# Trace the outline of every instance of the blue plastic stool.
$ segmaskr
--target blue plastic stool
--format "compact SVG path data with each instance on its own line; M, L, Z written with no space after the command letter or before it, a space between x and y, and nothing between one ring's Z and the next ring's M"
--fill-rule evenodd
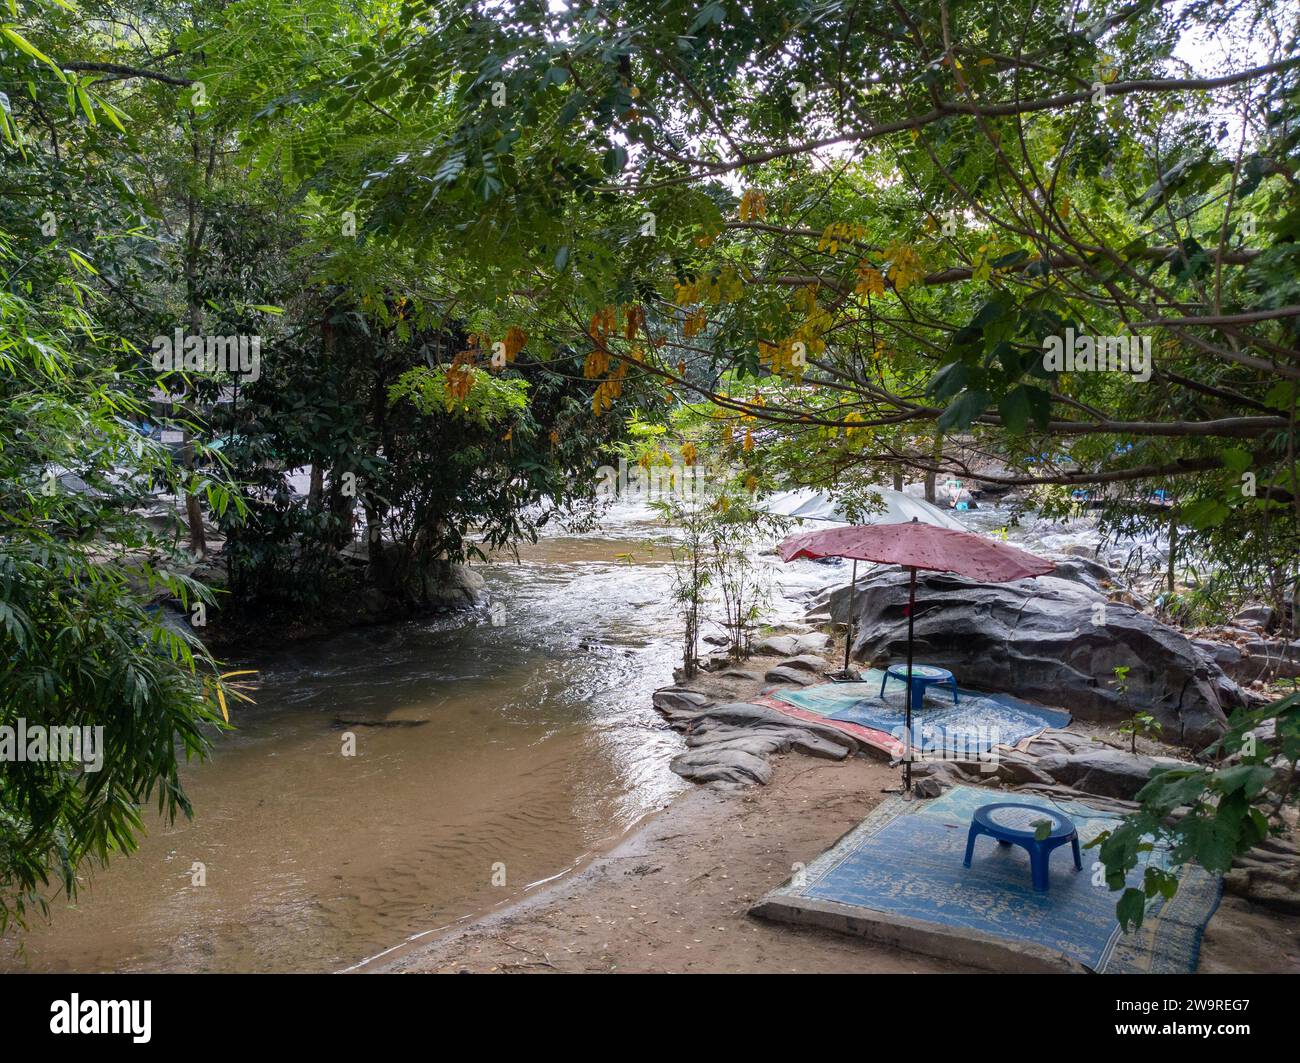
M912 664L912 709L916 711L921 709L923 703L925 691L929 686L939 684L949 684L952 689L954 704L958 704L958 692L953 674L949 671L936 666ZM907 669L905 665L890 665L882 678L880 695L883 700L886 684L890 678L901 680L905 685L907 681Z
M976 837L987 834L1004 846L1014 844L1026 849L1030 860L1033 889L1040 893L1049 889L1049 858L1052 851L1068 842L1072 845L1076 871L1082 870L1078 833L1073 823L1063 814L1033 805L1018 803L996 803L980 807L974 814L968 837L963 866L970 868ZM1035 823L1045 820L1053 824L1049 835L1041 841L1035 836Z

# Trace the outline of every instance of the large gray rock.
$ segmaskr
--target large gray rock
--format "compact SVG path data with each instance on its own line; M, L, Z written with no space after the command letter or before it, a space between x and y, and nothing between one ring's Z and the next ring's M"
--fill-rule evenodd
M673 713L694 713L710 704L710 698L701 692L678 688L664 688L653 692L652 702L656 709L666 714Z
M1271 606L1264 604L1254 604L1242 609L1235 617L1234 621L1255 624L1266 628L1273 622L1274 610Z
M1289 642L1282 640L1251 639L1243 648L1250 661L1241 664L1242 671L1248 673L1243 677L1250 680L1271 676L1282 678L1300 678L1300 640Z
M1210 662L1229 675L1235 675L1237 669L1243 660L1244 656L1241 650L1231 643L1200 639L1192 639L1192 644L1208 658Z
M686 732L687 750L672 761L671 770L692 781L727 788L768 783L772 770L765 758L774 753L792 751L839 761L859 749L856 739L832 727L795 719L769 707L737 702L718 706L707 705L707 699L695 691L667 688L654 693L654 704L674 728Z
M800 652L798 646L798 637L790 635L775 635L761 639L754 643L752 649L754 654L784 657L791 657Z
M470 565L437 559L423 566L405 544L385 541L373 549L365 545L368 577L372 584L386 594L442 610L485 608L489 598L484 577Z
M951 669L961 683L984 691L1005 692L1047 705L1068 709L1082 718L1121 722L1135 710L1149 711L1162 724L1164 740L1200 749L1216 739L1225 729L1225 713L1244 703L1244 695L1207 656L1178 631L1079 582L1048 576L1002 584L982 584L949 573L918 573L915 630L917 660ZM853 657L869 663L901 660L906 655L908 576L901 568L882 568L859 580ZM841 624L847 619L848 587L835 589L828 601L832 617ZM1115 667L1127 665L1127 705L1113 686Z
M760 726L751 728L722 725L712 728L695 727L687 738L687 746L692 748L705 746L716 749L741 749L757 756L765 756L772 753L793 750L824 759L842 760L848 755L849 749L846 745L835 743L810 732L793 727Z
M750 683L757 684L762 682L762 674L755 670L732 667L718 673L720 679L734 679L744 681Z
M1098 593L1119 586L1119 581L1113 572L1105 565L1093 559L1079 556L1068 556L1056 555L1051 558L1056 566L1053 577L1080 584Z
M739 749L716 749L704 747L689 750L675 758L670 764L670 769L681 776L699 783L721 782L730 783L759 783L765 785L770 781L772 769L765 759Z
M813 734L828 742L842 746L849 752L856 752L859 744L852 736L837 728L815 722L796 719L770 707L744 702L735 702L710 707L700 712L690 725L693 732L724 725L747 727L765 726Z
M1044 772L1057 782L1086 793L1126 799L1132 799L1149 780L1152 769L1158 765L1177 765L1181 762L1167 758L1156 758L1134 755L1117 749L1099 749L1069 754L1052 754L1039 758L1035 766L1040 772Z
M764 679L767 683L783 685L794 685L805 686L814 682L818 676L803 669L781 665L774 668L765 673Z
M780 661L778 667L797 670L816 674L826 667L826 662L824 658L810 654L803 654L796 657Z
M829 649L832 643L830 636L822 632L814 631L798 635L796 641L796 649L799 654L823 654Z
M1267 639L1254 632L1231 628L1223 628L1217 634L1241 639L1240 644L1212 639L1194 639L1193 644L1230 678L1241 685L1274 678L1300 678L1300 641L1287 642L1281 639Z

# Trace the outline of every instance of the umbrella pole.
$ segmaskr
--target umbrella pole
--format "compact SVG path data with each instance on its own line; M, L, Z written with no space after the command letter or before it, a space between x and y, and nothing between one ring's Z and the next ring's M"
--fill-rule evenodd
M853 632L855 601L857 560L853 559L851 588L848 617L844 663L844 671L847 677L850 659L850 650Z
M912 788L911 775L912 745L912 684L914 624L916 577L917 568L911 567L910 572L908 619L907 679L905 698L905 737L906 747L904 765L904 790L909 796Z

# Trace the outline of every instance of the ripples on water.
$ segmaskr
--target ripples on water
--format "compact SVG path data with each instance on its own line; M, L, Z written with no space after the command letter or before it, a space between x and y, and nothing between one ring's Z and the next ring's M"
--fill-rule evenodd
M0 950L0 966L43 970L335 970L406 938L505 900L536 880L556 874L669 800L683 785L665 766L682 745L651 708L650 692L669 682L677 647L666 555L637 540L658 531L636 519L624 519L610 532L575 538L552 536L514 562L482 566L490 589L506 606L505 626L398 625L353 631L314 645L267 651L247 663L260 671L256 706L236 710L237 731L218 739L213 759L184 771L196 818L168 828L155 819L138 853L97 874L75 910L56 903L52 925L25 934L26 962L15 955L12 938ZM340 755L345 730L357 735L358 757ZM190 885L195 861L206 866L207 886ZM492 885L495 864L504 864L506 886ZM615 558L631 549L633 565Z

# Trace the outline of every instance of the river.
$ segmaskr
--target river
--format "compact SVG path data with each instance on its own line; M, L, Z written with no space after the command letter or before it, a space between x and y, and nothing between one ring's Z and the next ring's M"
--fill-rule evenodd
M351 631L307 646L267 647L244 666L258 669L257 705L234 707L235 731L217 738L211 759L182 769L195 816L168 826L150 811L139 851L84 880L76 906L54 900L50 920L0 942L0 969L47 971L333 971L517 897L606 847L686 786L666 766L683 745L651 706L651 691L670 682L680 651L668 553L650 510L624 504L586 535L553 529L519 559L481 565L493 597L505 604L505 624L409 623ZM766 556L776 581L770 612L780 619L800 616L803 593L847 577L847 565L800 562L785 568ZM1030 539L1078 540L1080 531L1046 528ZM995 527L997 514L984 510L972 524ZM355 736L356 756L343 755L348 735Z

